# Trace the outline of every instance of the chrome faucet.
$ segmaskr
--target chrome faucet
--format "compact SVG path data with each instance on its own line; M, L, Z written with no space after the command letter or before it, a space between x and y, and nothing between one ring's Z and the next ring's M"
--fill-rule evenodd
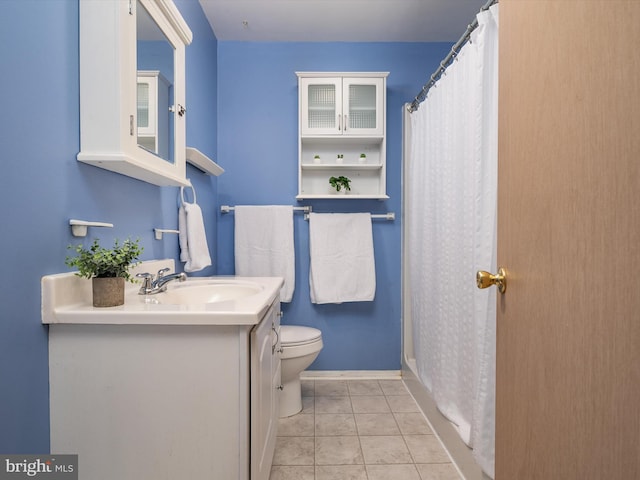
M184 273L176 273L165 275L166 273L170 271L170 268L165 268L158 271L154 280L154 274L148 273L142 273L136 274L136 278L143 278L143 284L139 291L139 295L145 295L154 294L166 291L167 287L166 284L174 280L181 282L185 281L188 276Z

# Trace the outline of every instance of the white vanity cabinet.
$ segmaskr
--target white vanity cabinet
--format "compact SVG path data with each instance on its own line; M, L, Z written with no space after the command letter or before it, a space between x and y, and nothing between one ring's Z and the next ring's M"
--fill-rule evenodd
M280 304L277 295L257 324L206 324L203 320L189 321L189 310L185 310L183 324L149 322L134 324L119 321L115 310L112 324L86 322L49 324L51 452L78 454L80 478L91 480L219 479L230 480L268 480L275 446L280 378ZM137 306L133 298L128 307L141 317L163 306ZM67 308L71 319L76 307ZM96 309L82 307L90 314Z
M271 308L267 316L251 333L251 480L268 480L274 454L279 413L279 394L282 389L280 377L281 367L280 352L281 347L279 339L281 311Z
M299 184L298 199L328 198L350 199L386 199L386 109L386 78L389 72L297 72L299 88ZM336 195L328 183L331 176L347 176L351 181L351 191L345 195Z

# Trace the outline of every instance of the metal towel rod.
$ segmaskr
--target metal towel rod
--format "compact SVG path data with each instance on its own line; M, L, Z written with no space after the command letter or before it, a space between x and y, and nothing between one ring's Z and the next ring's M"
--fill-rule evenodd
M395 220L395 212L389 212L384 214L371 214L371 219L379 219L391 221ZM293 210L295 211L299 211L304 213L304 219L308 221L308 214L312 212L312 206L303 206L299 207L294 205ZM229 213L235 210L235 207L227 205L221 205L220 208L221 213Z
M293 210L296 211L300 211L305 213L306 214L312 212L312 207L310 206L296 207L294 205ZM227 205L221 205L220 208L221 213L230 213L230 212L235 210L235 207Z
M395 220L395 213L393 212L387 212L389 213L381 214L371 214L371 219L380 219L384 220L393 221ZM308 214L305 214L304 219L308 221Z

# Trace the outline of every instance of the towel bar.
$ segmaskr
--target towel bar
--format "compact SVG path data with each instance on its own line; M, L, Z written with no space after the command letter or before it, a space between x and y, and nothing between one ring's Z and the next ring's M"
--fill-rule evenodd
M154 228L155 239L158 240L162 240L163 236L163 234L167 233L176 234L180 234L179 230L171 229L166 229Z
M371 219L381 219L390 221L394 221L395 219L395 213L393 212L387 212L389 213L381 214L371 214ZM308 221L308 214L305 214L304 219Z
M294 206L293 209L295 211L300 211L305 213L306 214L312 212L312 207L310 206L306 206L300 207ZM235 210L235 207L226 205L221 205L220 208L221 213L230 213L230 212Z
M388 212L384 214L371 214L371 219L381 219L391 221L395 220L395 212ZM304 213L304 219L308 221L308 214L312 212L312 206L308 206L296 207L294 205L293 210L296 211L300 211ZM229 213L235 210L235 207L227 205L221 205L220 208L221 213Z

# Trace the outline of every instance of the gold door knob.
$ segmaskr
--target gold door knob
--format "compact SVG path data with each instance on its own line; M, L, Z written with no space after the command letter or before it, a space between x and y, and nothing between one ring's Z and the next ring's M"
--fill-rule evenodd
M477 288L482 289L487 288L495 284L497 286L500 293L504 294L506 290L507 284L506 271L504 268L500 267L496 275L492 275L491 273L484 271L478 271L476 276Z

